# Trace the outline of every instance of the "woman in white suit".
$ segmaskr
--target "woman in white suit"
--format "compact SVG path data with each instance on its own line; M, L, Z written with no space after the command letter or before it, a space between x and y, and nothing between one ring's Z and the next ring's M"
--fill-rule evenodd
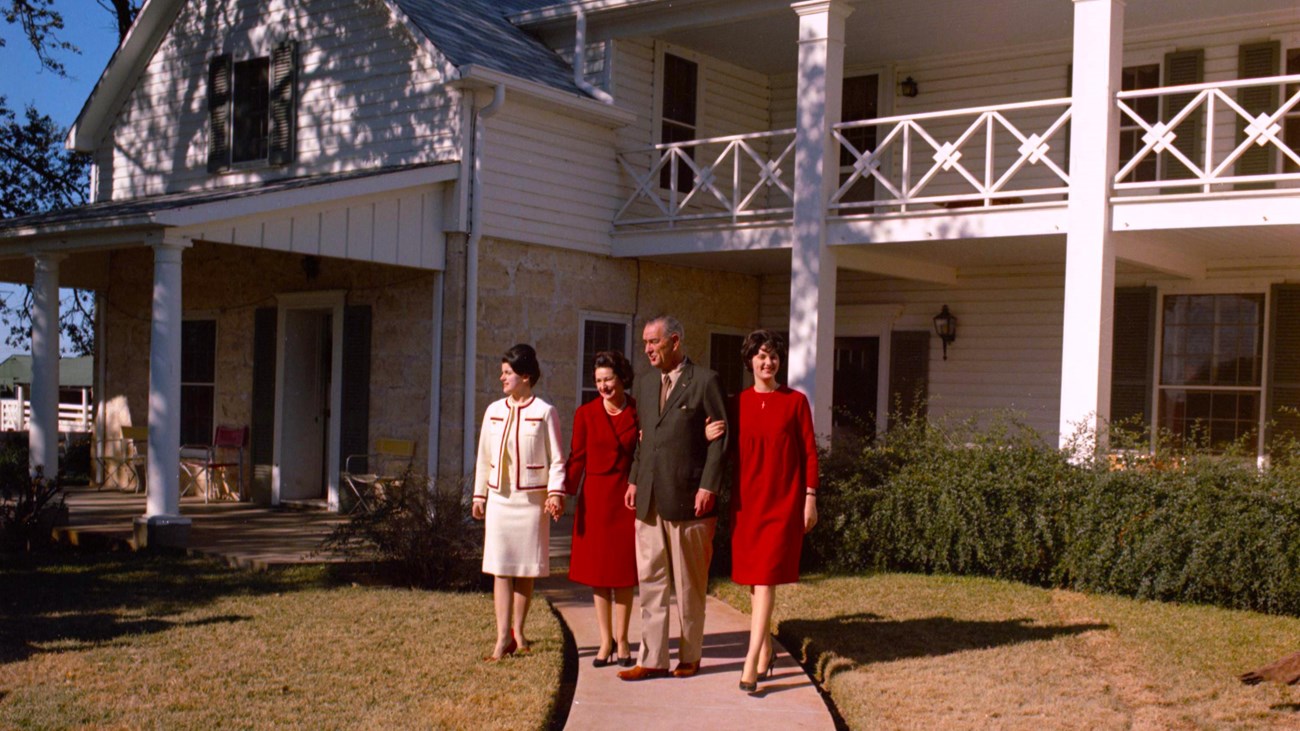
M502 357L500 379L505 397L488 406L480 434L471 516L485 522L483 572L494 575L494 600L497 630L496 646L486 661L496 661L517 651L527 652L530 646L524 635L524 625L530 604L534 578L549 576L549 516L556 521L563 511L565 456L561 446L559 424L555 408L531 393L542 374L533 347L521 343L509 349Z

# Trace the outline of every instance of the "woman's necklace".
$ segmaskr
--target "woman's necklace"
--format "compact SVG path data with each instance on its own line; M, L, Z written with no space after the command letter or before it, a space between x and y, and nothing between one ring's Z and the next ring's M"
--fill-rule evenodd
M608 400L603 400L604 407L607 413L612 416L621 413L626 407L627 403L626 396L624 396L622 404L616 407L611 406L611 402Z

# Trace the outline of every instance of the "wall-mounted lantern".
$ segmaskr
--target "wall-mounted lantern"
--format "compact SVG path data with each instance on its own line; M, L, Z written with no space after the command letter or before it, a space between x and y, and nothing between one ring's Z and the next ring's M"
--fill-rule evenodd
M943 358L946 362L946 352L947 346L955 340L957 322L957 318L951 314L947 305L943 305L940 313L933 317L933 321L935 332L941 340L943 345Z
M898 83L898 95L910 98L915 98L919 92L919 86L912 76L908 76Z

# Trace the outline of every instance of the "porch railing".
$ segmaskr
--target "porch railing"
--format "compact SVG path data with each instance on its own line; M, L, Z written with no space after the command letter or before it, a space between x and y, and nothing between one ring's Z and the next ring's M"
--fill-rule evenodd
M1116 102L1121 115L1121 128L1129 127L1135 136L1132 157L1123 161L1114 181L1116 193L1206 193L1231 190L1239 186L1256 187L1300 180L1300 152L1287 143L1287 123L1300 129L1300 75L1287 75L1119 92ZM1142 101L1153 99L1158 103L1142 105Z
M841 184L828 204L832 215L900 213L948 208L952 209L1063 200L1068 195L1069 181L1066 165L1068 123L1071 117L1071 99L1064 98L872 119L836 124L833 132L840 149Z
M793 209L794 129L719 137L657 145L651 148L620 153L618 157L623 171L634 180L634 191L616 215L615 226L662 225L696 222L740 222L790 218Z

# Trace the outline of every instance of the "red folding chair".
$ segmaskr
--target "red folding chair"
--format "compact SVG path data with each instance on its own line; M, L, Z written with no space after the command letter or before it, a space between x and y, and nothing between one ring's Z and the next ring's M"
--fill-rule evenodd
M246 499L243 480L244 472L244 454L248 440L249 427L217 426L211 445L186 445L181 448L181 468L188 476L192 485L199 485L199 475L203 476L202 488L205 502L214 497L232 497L241 501ZM224 477L225 471L232 468L236 470L237 492L232 494L229 488L229 481ZM219 485L214 479L216 472L222 472L223 478Z

